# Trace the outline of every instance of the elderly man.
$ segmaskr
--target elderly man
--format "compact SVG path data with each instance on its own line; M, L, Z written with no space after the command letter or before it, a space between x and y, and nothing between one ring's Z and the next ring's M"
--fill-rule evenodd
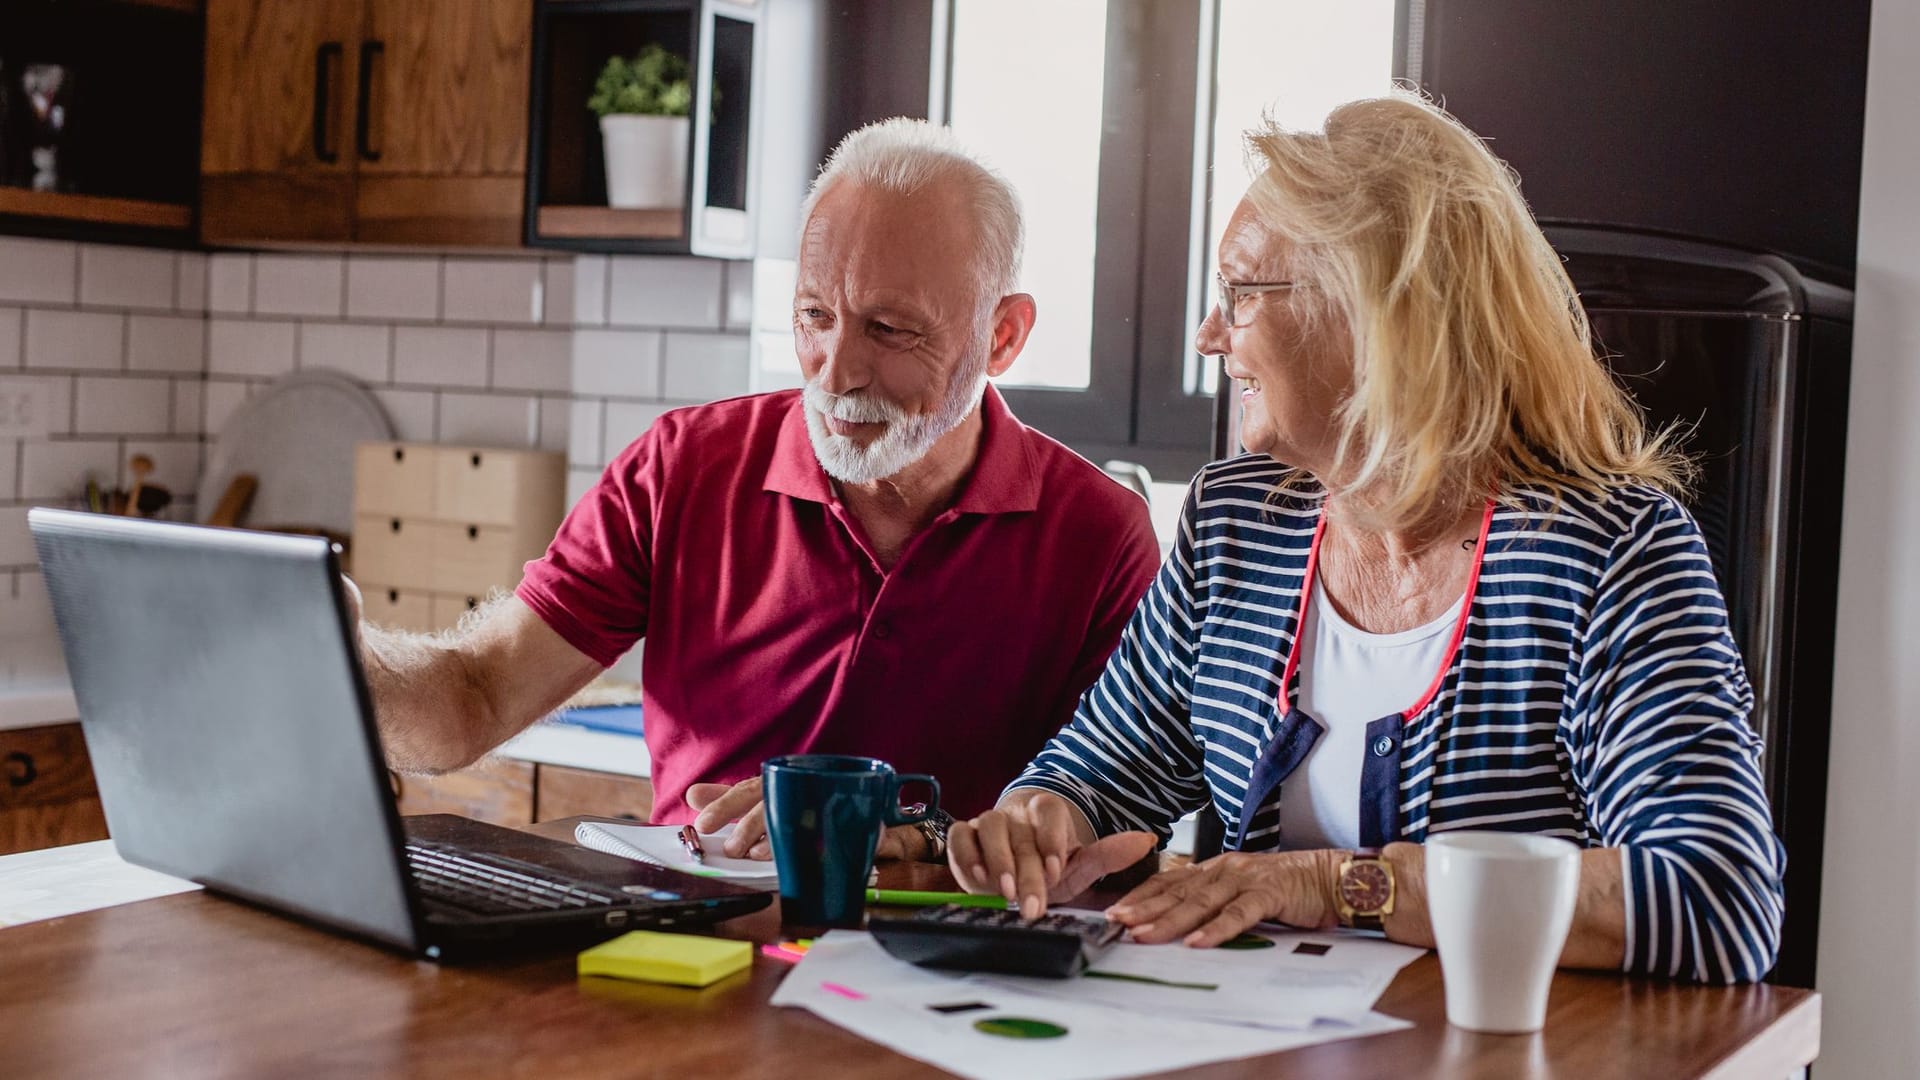
M807 387L670 411L612 462L517 588L443 639L365 628L363 649L380 725L395 766L430 771L462 767L561 704L645 636L642 684L655 789L654 820L710 828L738 819L727 853L769 858L756 774L765 757L800 751L860 753L941 778L946 806L959 815L979 814L1072 714L1077 696L1094 680L1154 572L1158 551L1143 501L1058 444L1019 423L987 380L1015 362L1036 318L1034 298L1015 291L1023 232L1014 192L938 127L897 119L854 132L837 149L807 197L794 302L795 340ZM882 837L882 856L942 858L944 833L907 827Z

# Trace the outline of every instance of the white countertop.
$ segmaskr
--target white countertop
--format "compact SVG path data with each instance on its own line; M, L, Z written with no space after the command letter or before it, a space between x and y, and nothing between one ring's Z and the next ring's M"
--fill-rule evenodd
M120 858L110 839L9 855L0 856L0 927L68 915L201 888L197 884L129 864Z
M79 715L57 640L48 635L27 637L11 636L0 637L0 730L41 726L76 721Z
M638 736L590 730L572 725L553 723L537 724L500 746L495 752L500 755L535 762L638 777L650 777L650 756L644 740Z

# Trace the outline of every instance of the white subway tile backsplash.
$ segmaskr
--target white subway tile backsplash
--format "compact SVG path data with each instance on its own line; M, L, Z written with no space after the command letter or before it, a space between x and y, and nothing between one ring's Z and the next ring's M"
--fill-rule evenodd
M581 255L547 261L546 269L546 300L545 323L555 326L604 325L608 258L600 255Z
M26 440L20 443L20 500L63 501L83 493L89 475L107 488L117 486L121 461L120 442L116 439L93 439L89 440Z
M215 318L210 321L207 370L212 373L270 378L292 371L294 367L296 324L289 322L257 321Z
M36 570L16 571L12 618L15 628L24 623L44 627L46 634L55 633L50 598L41 573Z
M746 394L750 386L750 345L747 335L724 335L669 332L666 336L664 374L662 395L672 400L707 401Z
M606 412L601 465L610 461L647 430L658 417L675 407L670 405L608 402Z
M599 467L604 463L602 442L603 420L606 404L603 400L574 398L569 404L569 436L567 449L568 461L571 466Z
M686 257L617 256L610 263L609 325L718 329L721 325L723 263L711 260Z
M206 433L209 439L216 439L233 414L249 396L250 384L240 381L210 381L205 384L203 415Z
M329 256L260 254L255 256L254 274L253 313L263 315L338 317L344 314L344 256Z
M72 430L72 393L74 377L66 375L40 376L33 380L38 386L36 415L23 425L33 436L70 434ZM22 377L12 376L9 381Z
M209 258L204 252L176 252L176 281L175 306L178 311L203 314L207 311Z
M570 467L567 474L566 505L570 509L576 505L583 496L597 484L605 470L599 467L585 468Z
M756 259L750 265L752 269L752 323L755 330L791 330L793 323L792 303L797 281L797 261L782 259Z
M27 526L28 506L0 507L0 566L23 567L37 565L37 558Z
M448 321L530 324L540 322L544 309L543 261L536 259L477 259L449 258L444 265L444 318Z
M146 454L153 462L153 469L149 477L150 482L167 488L177 502L192 497L196 492L201 477L203 444L197 439L130 438L125 441L120 480L121 487L131 486L132 478L126 464L135 454Z
M662 335L654 331L608 330L578 330L574 336L572 366L572 390L577 396L600 396L655 397L659 394Z
M436 393L428 391L396 390L382 388L374 391L395 430L396 438L404 441L431 442L436 439Z
M76 381L75 433L109 435L168 433L171 429L171 380L155 378L99 378L83 377Z
M0 301L73 304L77 296L78 246L71 242L8 237L0 237Z
M298 355L299 366L302 370L321 368L340 372L366 383L385 384L390 378L390 340L392 331L385 325L324 324L314 323L301 325Z
M754 316L754 264L750 261L733 261L725 264L725 296L723 325L730 330L746 330L751 328Z
M545 391L566 391L571 384L571 332L556 330L516 330L500 329L492 331L492 386L497 389Z
M175 304L176 286L175 275L176 261L174 252L158 249L124 247L96 244L83 244L79 254L79 303L89 306L172 310Z
M543 450L564 453L568 451L570 445L571 401L563 397L547 397L539 400L539 435L537 446Z
M19 497L17 486L17 475L20 449L24 441L16 438L0 438L0 501L12 500Z
M477 328L399 326L395 330L393 382L402 384L486 387L488 372L488 331Z
M26 367L116 370L123 366L126 316L119 313L37 309L26 312Z
M442 443L520 447L536 445L538 441L539 405L537 398L514 395L495 395L446 392L440 395L438 438Z
M21 310L12 308L0 308L0 369L18 368L22 362L22 342L24 327L24 315Z
M414 258L350 255L347 266L347 316L356 320L384 319L430 321L439 317L440 291L440 260L436 258Z
M215 314L247 314L252 308L252 278L253 256L245 253L214 253L209 257L207 296L208 311Z
M196 316L167 316L133 315L129 317L127 362L130 369L182 372L204 372L206 368L206 319Z
M205 383L198 379L175 379L173 385L172 432L177 435L198 436L204 432Z

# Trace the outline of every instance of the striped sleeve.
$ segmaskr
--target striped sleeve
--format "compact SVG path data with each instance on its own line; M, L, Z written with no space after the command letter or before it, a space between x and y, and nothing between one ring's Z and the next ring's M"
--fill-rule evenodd
M1171 822L1206 804L1209 796L1202 774L1202 751L1188 723L1198 630L1195 600L1195 515L1205 471L1191 487L1181 515L1175 546L1136 609L1100 676L1081 697L1072 721L1055 736L1007 789L1040 788L1059 794L1079 808L1098 835L1134 830L1155 832L1163 844L1171 835Z
M1709 982L1754 981L1764 976L1776 958L1783 910L1784 849L1772 831L1769 807L1758 766L1759 742L1749 723L1753 698L1699 528L1678 504L1661 495L1636 518L1614 546L1600 580L1573 691L1568 737L1573 772L1600 843L1622 848L1626 912L1625 970Z

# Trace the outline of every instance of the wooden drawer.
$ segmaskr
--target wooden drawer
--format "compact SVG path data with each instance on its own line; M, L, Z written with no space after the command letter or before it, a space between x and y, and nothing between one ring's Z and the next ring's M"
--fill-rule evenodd
M63 724L0 732L0 855L107 838L108 833L79 724Z
M453 813L504 826L526 825L533 821L534 765L528 762L493 756L464 770L437 776L395 775L394 782L399 809L402 814Z
M431 584L434 549L431 523L397 517L360 516L356 520L353 541L353 566L355 581L363 585L422 588Z
M535 808L535 821L544 821L580 815L623 817L642 822L649 821L654 792L647 778L539 764Z
M433 613L433 598L430 594L416 590L368 585L363 588L363 617L369 622L394 629L421 632L428 632L438 629Z
M492 588L512 588L522 579L524 563L543 554L551 535L539 536L511 527L435 522L425 527L430 536L431 570L426 583L436 593L483 596Z
M437 519L478 525L517 526L545 533L548 540L562 517L565 488L565 456L547 452L441 447L437 462L434 515Z
M368 443L357 446L355 455L354 508L357 516L374 516L423 518L432 516L440 449L430 445L390 443Z
M471 609L478 606L483 597L479 595L433 594L430 599L429 629L436 631L453 627Z

